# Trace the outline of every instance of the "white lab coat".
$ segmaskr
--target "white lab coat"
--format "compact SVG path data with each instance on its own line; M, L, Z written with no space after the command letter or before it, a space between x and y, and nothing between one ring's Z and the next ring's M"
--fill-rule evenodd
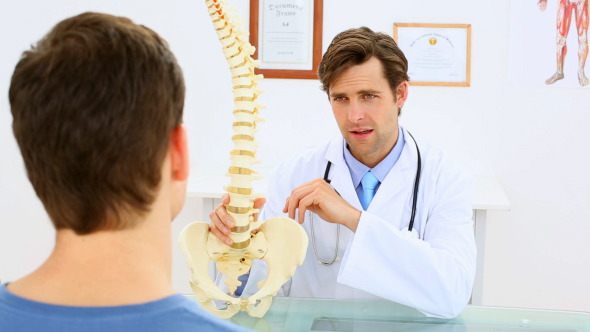
M417 151L414 142L406 131L406 142L399 159L380 186L367 211L362 212L356 233L340 225L338 256L343 258L328 266L320 264L314 253L308 212L303 225L310 239L305 261L278 294L293 297L335 298L352 299L380 297L416 308L428 316L448 318L454 317L462 311L470 298L475 274L476 254L472 217L472 177L461 171L442 156L440 151L423 142L418 141L422 162L422 169L414 227L420 239L412 238L409 232L400 230L409 224L417 162ZM294 188L324 175L327 162L332 162L329 178L334 189L351 205L362 211L349 171L343 156L343 137L337 137L325 145L303 153L282 163L268 179L267 201L261 215L262 220L285 215L282 211L286 199ZM332 260L336 243L336 225L322 220L314 214L314 231L318 254L324 260ZM258 262L252 266L249 280L244 290L244 296L256 292L255 283L265 277L266 267Z

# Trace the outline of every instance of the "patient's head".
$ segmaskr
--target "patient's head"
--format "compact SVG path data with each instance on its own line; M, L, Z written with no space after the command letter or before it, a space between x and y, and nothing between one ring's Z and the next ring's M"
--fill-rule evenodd
M28 51L24 52L14 71L9 91L14 133L22 154L30 181L57 229L71 229L80 235L100 230L113 230L133 227L138 218L121 218L122 215L139 217L148 211L155 198L161 178L162 165L168 149L170 133L182 123L185 89L181 70L166 42L151 29L135 24L126 18L94 13L86 13L61 21L40 41Z

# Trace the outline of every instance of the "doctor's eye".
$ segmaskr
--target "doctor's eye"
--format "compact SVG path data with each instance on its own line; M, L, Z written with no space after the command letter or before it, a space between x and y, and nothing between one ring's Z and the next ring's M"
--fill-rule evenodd
M366 94L362 96L364 97L362 98L367 99L373 99L378 96L375 95L373 94Z

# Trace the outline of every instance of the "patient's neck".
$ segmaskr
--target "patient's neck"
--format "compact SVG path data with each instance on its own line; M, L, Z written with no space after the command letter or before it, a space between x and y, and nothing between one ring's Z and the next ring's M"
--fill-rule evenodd
M57 230L55 249L45 263L31 274L9 285L8 290L16 295L42 302L65 305L82 306L107 306L140 303L159 299L174 293L171 284L171 216L165 209L155 209L134 228L116 231L103 231L81 236L70 230Z

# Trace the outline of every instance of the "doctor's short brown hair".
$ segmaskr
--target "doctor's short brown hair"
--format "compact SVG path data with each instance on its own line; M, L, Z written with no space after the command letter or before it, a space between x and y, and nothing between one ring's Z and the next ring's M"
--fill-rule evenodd
M181 70L166 41L149 28L135 24L126 18L94 13L85 13L59 22L48 34L29 50L24 52L13 73L9 93L13 122L13 130L24 160L28 176L38 196L44 205L56 229L71 229L78 234L86 234L102 230L114 230L133 227L140 216L149 209L155 198L161 179L161 170L169 145L170 134L182 123L185 88Z
M344 71L353 66L361 64L374 57L378 58L383 66L384 76L388 81L394 95L397 96L396 90L400 83L404 81L409 81L408 72L408 63L406 57L390 35L379 33L373 31L367 27L361 27L344 31L337 35L332 41L324 55L319 65L318 72L322 90L328 93L330 86Z

